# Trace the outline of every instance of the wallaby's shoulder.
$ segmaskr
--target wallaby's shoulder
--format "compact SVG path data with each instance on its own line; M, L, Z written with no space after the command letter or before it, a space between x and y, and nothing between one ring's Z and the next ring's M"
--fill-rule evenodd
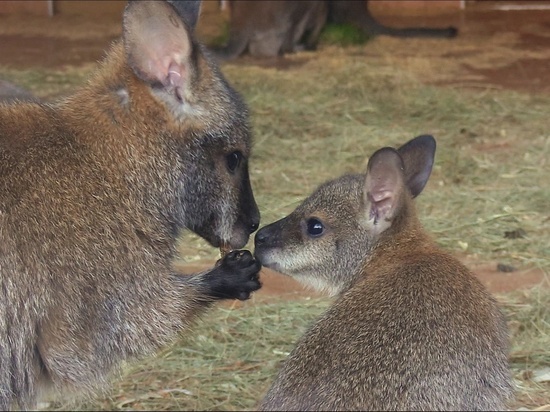
M438 246L429 234L418 227L413 231L407 231L401 238L397 235L392 243L378 247L362 269L362 275L351 292L353 299L367 299L372 295L373 301L364 307L369 310L376 299L401 301L407 308L412 308L416 305L426 305L435 304L434 310L440 311L442 317L448 311L450 316L461 307L473 317L480 315L483 310L487 315L496 313L496 302L487 289L471 270L452 254Z

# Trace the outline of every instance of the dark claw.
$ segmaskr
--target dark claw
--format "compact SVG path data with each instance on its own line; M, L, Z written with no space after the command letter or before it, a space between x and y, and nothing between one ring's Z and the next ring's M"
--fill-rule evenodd
M218 261L216 267L211 271L205 275L205 280L209 288L209 292L210 296L220 299L234 299L245 300L249 299L251 293L259 289L261 286L259 279L259 272L261 268L261 264L252 255L249 250L234 250Z

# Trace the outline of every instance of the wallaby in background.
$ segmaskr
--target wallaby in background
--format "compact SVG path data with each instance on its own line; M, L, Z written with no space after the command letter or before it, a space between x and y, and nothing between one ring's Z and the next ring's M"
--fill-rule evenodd
M335 302L308 330L289 355L260 406L261 410L501 410L513 393L508 366L508 337L506 320L492 297L472 273L457 260L439 248L422 228L412 201L423 189L431 172L435 150L435 141L431 135L417 137L398 149L383 148L372 154L365 175L347 175L323 184L290 215L261 229L255 236L255 254L263 265L291 276L300 281L336 296Z
M304 0L279 0L273 1L227 0L230 15L228 41L223 47L213 48L217 57L223 60L234 59L247 51L250 55L258 57L272 57L301 50L314 50L318 43L321 32L326 23L347 24L354 26L367 36L386 35L405 38L415 37L451 38L456 36L458 30L454 27L438 28L414 27L410 28L391 28L380 23L373 17L368 8L368 2L364 0L326 0L320 1Z
M230 17L228 42L222 47L212 48L216 56L222 60L228 60L236 58L247 51L250 55L258 57L272 57L294 52L300 49L313 50L316 46L322 29L326 22L329 4L325 1L297 0L265 0L259 1L237 0L230 0L228 2Z
M127 359L152 353L178 336L213 302L219 299L245 299L261 286L258 279L259 264L248 251L232 251L207 272L186 276L172 270L178 232L188 227L215 247L241 249L259 224L259 212L252 193L247 166L251 145L247 108L197 41L193 32L199 13L200 1L130 1L123 14L123 40L114 43L102 64L86 85L69 97L51 104L23 103L0 106L0 410L34 408L43 388L89 392L105 384L111 371Z

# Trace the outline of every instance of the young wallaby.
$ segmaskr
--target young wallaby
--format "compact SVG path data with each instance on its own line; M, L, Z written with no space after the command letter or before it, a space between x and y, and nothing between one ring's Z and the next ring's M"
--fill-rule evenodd
M247 107L194 37L194 29L200 10L200 1L132 1L124 11L122 40L114 43L101 67L83 88L70 97L52 104L22 103L0 107L0 409L34 407L43 388L91 391L105 384L111 371L129 358L153 353L190 326L197 315L218 299L245 299L260 286L258 275L260 265L248 251L233 250L211 270L187 277L172 270L178 232L186 227L204 238L214 247L242 248L259 224L259 212L253 196L247 166L251 145Z
M434 244L421 227L412 199L422 191L431 172L435 150L435 140L430 135L418 136L398 149L382 148L371 155L365 175L348 175L323 184L290 215L261 229L255 236L255 254L262 264L336 296L335 302L313 325L299 341L285 362L260 406L262 410L502 410L513 392L507 363L508 341L506 320L491 295L468 269Z

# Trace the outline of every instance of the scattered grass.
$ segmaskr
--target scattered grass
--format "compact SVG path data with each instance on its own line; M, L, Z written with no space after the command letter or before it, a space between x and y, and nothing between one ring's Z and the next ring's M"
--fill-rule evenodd
M77 87L84 84L93 70L97 66L94 64L88 64L80 67L66 67L62 70L54 69L40 68L26 69L22 70L7 68L0 68L0 78L11 82L25 88L39 98L47 100L54 99L70 93Z
M516 381L517 388L516 405L522 407L541 408L537 410L550 410L550 379L548 378L541 382L537 381L538 372L550 372L550 353L549 349L550 335L550 291L546 289L531 289L502 297L503 307L508 315L512 346L510 356L511 367Z
M295 302L262 304L246 303L242 309L219 307L209 313L195 330L195 334L183 339L154 358L148 359L125 370L124 379L116 382L109 394L91 403L78 406L82 410L252 410L274 377L280 363L290 351L295 341L328 304L328 300L312 299ZM49 409L66 410L75 406L61 402L50 405Z
M348 24L341 24L329 23L324 26L319 37L318 44L324 46L345 46L365 44L370 38L370 37L352 25ZM207 37L207 44L211 47L219 47L225 45L229 39L229 24L226 20L221 23L221 29L215 34Z

